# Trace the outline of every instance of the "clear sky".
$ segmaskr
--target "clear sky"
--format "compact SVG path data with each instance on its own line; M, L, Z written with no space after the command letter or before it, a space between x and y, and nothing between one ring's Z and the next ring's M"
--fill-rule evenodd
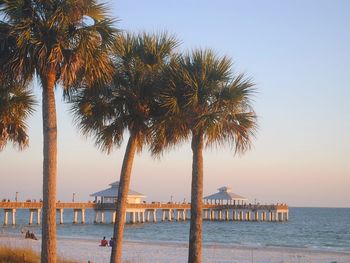
M350 207L350 102L350 33L350 2L346 0L324 1L320 0L266 1L198 1L179 0L175 1L128 1L110 1L111 15L119 17L118 27L128 31L168 32L176 35L182 42L180 49L186 51L199 47L215 49L219 54L225 54L233 58L235 72L243 72L252 77L257 85L258 93L255 97L255 108L259 118L259 131L252 150L240 157L234 157L229 148L219 149L208 149L204 154L205 167L204 194L212 194L219 186L228 185L237 193L262 203L285 202L293 206L323 206ZM74 191L80 201L88 200L90 193L103 189L110 183L117 180L119 176L125 145L110 155L99 152L91 139L84 138L73 124L69 108L61 99L62 92L58 86L57 91L58 127L58 200L70 200ZM147 195L147 200L168 201L172 195L175 201L189 200L191 176L191 153L189 144L185 144L166 154L159 160L153 160L146 151L135 158L131 185L133 189ZM0 198L14 198L15 192L19 192L20 199L33 198L40 199L42 189L42 139L41 108L39 104L36 114L30 119L30 148L21 153L8 146L0 155ZM40 101L41 97L41 88L34 84L33 88Z

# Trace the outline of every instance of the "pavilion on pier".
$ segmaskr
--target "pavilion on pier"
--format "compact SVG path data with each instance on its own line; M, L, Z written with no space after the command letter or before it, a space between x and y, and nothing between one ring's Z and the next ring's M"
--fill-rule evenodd
M210 204L218 204L225 205L223 204L232 205L237 205L244 204L248 199L242 196L232 192L232 188L225 186L218 188L219 192L216 193L208 196L204 197L204 202Z
M115 203L117 199L119 190L119 181L117 181L108 185L110 185L110 187L108 188L89 195L95 197L95 203ZM135 191L131 189L129 189L127 200L128 204L137 204L141 203L146 196L143 194Z

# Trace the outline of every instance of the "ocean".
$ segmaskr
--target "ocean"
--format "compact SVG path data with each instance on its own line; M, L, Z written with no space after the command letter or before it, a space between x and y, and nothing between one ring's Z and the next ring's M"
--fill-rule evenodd
M203 243L214 245L233 245L251 247L280 247L305 248L329 251L350 251L350 209L346 208L290 208L289 213L289 221L281 223L261 222L213 221L203 221ZM174 221L170 222L161 222L158 214L158 222L154 223L134 224L136 225L126 224L124 236L125 240L143 242L160 242L187 243L189 231L189 220L178 222ZM64 219L65 223L62 225L57 224L57 234L59 237L75 239L93 239L98 243L100 239L104 236L108 239L113 235L113 226L110 222L112 217L111 213L105 212L105 224L93 224L94 216L94 210L86 210L85 214L86 222L84 225L80 224L72 225L73 214L72 210L66 209L64 212ZM29 230L40 236L41 227L37 225L28 226L28 220L29 214L28 210L22 210L18 209L16 216L16 226L9 225L0 227L0 235L18 235L27 230ZM0 211L0 220L2 221L4 216L3 211ZM80 221L80 213L78 218Z

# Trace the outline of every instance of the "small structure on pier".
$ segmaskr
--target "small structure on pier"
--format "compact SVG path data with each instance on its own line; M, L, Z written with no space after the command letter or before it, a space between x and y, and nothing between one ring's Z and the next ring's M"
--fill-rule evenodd
M248 200L244 197L239 195L232 192L232 188L225 186L222 187L218 188L219 192L216 193L208 196L204 197L204 201L207 203L212 204L233 205L240 204L244 204L242 203Z
M119 181L109 184L111 187L89 195L95 197L95 203L115 203L117 199L118 195L119 187ZM146 196L140 193L133 190L129 189L127 201L130 204L137 204L141 203Z

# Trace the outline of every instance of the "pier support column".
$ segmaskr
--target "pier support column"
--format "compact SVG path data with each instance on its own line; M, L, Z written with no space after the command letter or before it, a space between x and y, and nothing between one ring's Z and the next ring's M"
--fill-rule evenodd
M8 225L8 210L5 209L4 212L4 224L5 226Z
M140 217L140 212L138 211L134 213L136 214L135 215L136 223L140 223L141 222Z
M166 218L165 211L166 210L162 210L162 221L164 222Z
M99 217L99 212L97 209L95 212L95 218L94 223L98 223Z
M37 209L37 224L40 225L41 223L41 209L39 209L41 208Z
M211 221L215 220L215 211L214 210L210 210L210 219Z
M75 209L73 211L74 214L73 219L73 224L77 224L78 218L78 211L79 210Z
M288 210L285 214L285 220L288 221L289 219L289 214Z
M101 211L101 219L100 223L103 224L104 222L104 211Z
M186 210L185 208L182 212L182 217L183 221L186 221Z
M266 211L262 212L262 221L266 221L266 212L264 212Z
M284 220L284 213L283 212L279 212L278 215L279 215L278 218L280 222L283 222Z
M229 219L229 212L227 209L225 212L225 220L228 221Z
M157 220L156 215L156 209L154 209L153 212L153 221L155 224Z
M270 220L271 222L275 221L275 214L272 210L270 213Z
M204 210L203 220L204 218L204 220L208 220L208 210Z
M239 219L239 221L243 221L243 211L239 211L238 213Z
M59 208L60 216L60 224L63 224L64 222L63 215L64 211L65 210L61 208L60 210Z
M12 209L8 209L4 209L4 226L7 226L9 222L9 214L10 210L11 210L12 214L13 212L13 210ZM13 223L13 216L12 218L12 225Z
M172 221L172 209L169 209L168 212L168 221Z
M180 212L177 208L176 213L176 219L179 223L180 219Z
M237 214L235 210L233 210L233 221L236 221L237 219Z
M81 209L81 224L85 224L85 209Z
M190 221L191 217L191 212L189 212L189 217L187 217L187 213L188 215L187 210L185 210L186 221L188 218Z
M218 220L220 220L221 222L222 218L222 210L219 210L218 213Z
M131 213L131 223L134 224L136 223L136 212L134 211L132 212Z
M258 211L255 211L254 219L255 221L259 221L259 215Z
M33 211L31 208L29 211L29 225L32 225L33 221Z
M115 210L112 214L112 221L111 221L113 225L115 223L116 219L116 213Z
M145 223L145 211L142 211L141 214L141 223Z
M4 226L7 226L8 222L8 213L5 209L4 211Z
M12 225L16 225L16 209L12 209Z

